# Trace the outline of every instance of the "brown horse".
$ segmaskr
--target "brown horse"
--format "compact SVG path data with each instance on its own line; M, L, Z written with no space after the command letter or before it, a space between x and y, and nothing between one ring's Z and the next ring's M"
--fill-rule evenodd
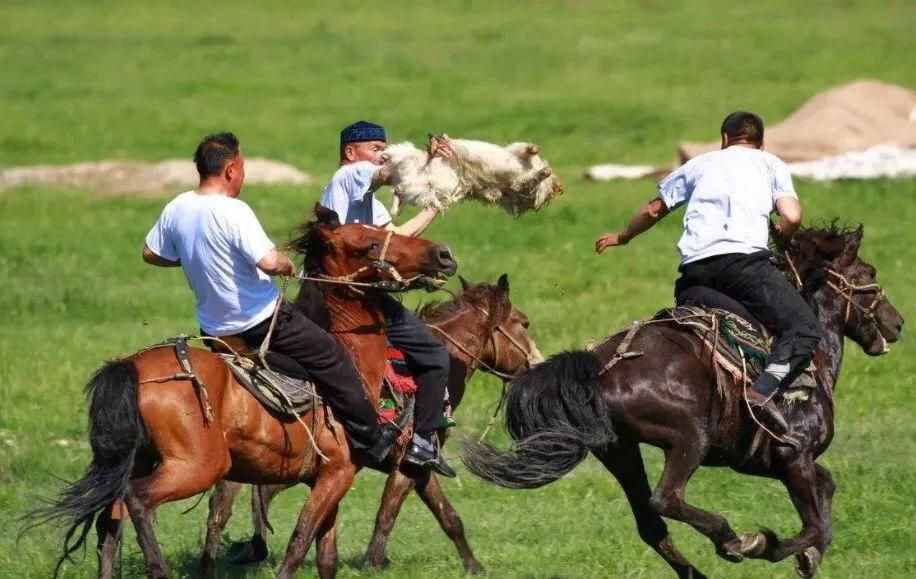
M503 274L495 284L469 284L461 277L462 293L453 300L424 306L419 313L420 318L441 338L450 355L449 397L453 408L457 408L463 399L467 383L477 369L508 379L543 359L528 331L529 322L526 315L514 307L509 298L509 277ZM387 542L403 503L410 491L414 489L436 518L443 530L456 546L465 568L471 574L483 570L467 543L461 519L443 492L434 473L392 462L377 516L375 528L365 559L371 568L384 565ZM249 541L232 545L237 563L250 563L264 560L268 555L266 539L267 530L266 509L274 496L292 485L264 485L252 490L252 512L255 534ZM207 537L202 558L203 567L210 566L215 558L221 535L232 513L232 506L242 484L222 480L211 495ZM440 439L443 443L447 430L441 430Z
M307 482L312 488L311 496L302 509L278 575L291 578L313 542L317 542L317 567L321 578L333 577L336 570L336 525L338 505L349 489L361 465L359 455L352 455L343 428L325 406L303 415L301 421L279 418L266 410L246 389L239 385L221 359L208 351L192 348L190 359L208 397L200 396L178 362L173 348L159 347L108 363L96 372L86 388L90 401L90 441L94 457L85 476L65 489L56 504L35 514L40 522L63 517L71 521L59 565L84 542L94 518L99 535L100 577L111 577L121 526L119 501L126 503L150 577L165 577L169 573L153 531L152 514L159 505L200 494L222 479L255 484ZM351 351L356 352L355 361L371 400L378 401L384 371L386 343L381 316L371 291L356 291L351 284L378 282L401 286L400 279L422 279L454 274L457 266L448 248L425 240L394 235L383 230L361 225L340 225L334 212L316 208L317 221L308 225L298 245L307 250L307 266L329 280L347 281L326 292L335 332ZM209 405L212 417L203 411Z
M834 390L842 362L844 335L860 345L867 355L882 355L899 336L904 321L876 284L876 269L858 256L863 230L845 231L832 227L799 231L791 245L782 249L783 270L800 284L803 296L815 311L826 333L815 354L818 384L807 402L781 402L783 412L803 441L799 450L766 442L752 452L755 431L743 403L731 406L717 393L715 372L703 344L693 333L674 323L650 325L638 332L627 350L644 352L640 357L621 359L608 372L603 372L626 336L618 333L592 352L581 351L559 354L522 375L510 385L506 408L508 433L516 440L515 448L505 453L483 445L470 445L463 456L468 467L483 479L510 488L534 488L551 482L573 469L591 451L619 481L630 503L640 536L682 577L705 577L677 551L662 517L685 522L709 538L720 556L734 563L750 556L775 562L795 554L800 575L812 577L832 538L831 507L835 486L829 471L815 461L829 446L834 434ZM737 536L724 517L687 503L684 488L699 466L729 466L738 472L778 479L784 484L803 523L800 534L782 541L771 530ZM638 443L643 442L661 448L666 456L662 476L654 492L650 489ZM728 407L738 408L738 434L728 427Z

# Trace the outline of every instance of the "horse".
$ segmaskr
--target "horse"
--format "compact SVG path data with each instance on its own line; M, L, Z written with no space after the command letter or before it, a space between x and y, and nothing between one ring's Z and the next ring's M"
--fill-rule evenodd
M313 542L317 544L318 576L329 579L337 573L336 528L338 506L366 459L351 450L342 426L325 405L317 407L294 420L270 413L240 384L217 354L198 348L189 349L194 381L169 347L153 347L103 365L87 383L92 461L84 477L66 487L53 504L30 515L35 524L61 519L70 521L55 576L66 559L84 543L94 520L98 535L99 577L111 578L123 519L120 504L126 504L145 562L146 575L155 579L168 576L168 565L161 554L151 521L157 506L201 494L222 479L253 484L306 482L313 491L303 507L277 576L292 578ZM293 247L306 253L306 270L328 282L326 301L336 335L350 349L371 401L378 402L385 366L384 324L372 287L405 288L455 274L457 265L448 247L359 224L340 225L335 212L316 206L316 220L307 225Z
M812 578L832 539L831 503L836 488L830 471L816 461L828 447L834 435L834 391L842 363L845 335L872 357L886 353L902 332L903 319L876 282L877 270L858 255L864 229L841 229L835 222L826 227L801 229L789 244L776 248L781 269L795 282L825 330L815 354L816 386L807 402L781 401L781 409L801 440L798 449L765 441L760 446L754 444L756 431L743 402L734 405L733 428L728 428L728 400L717 393L716 369L698 336L676 323L653 323L642 328L624 348L642 356L621 356L618 349L627 337L623 331L611 337L593 351L573 351L556 355L511 382L506 403L506 426L515 446L504 452L485 445L468 444L462 458L471 471L485 480L509 488L534 488L554 482L592 453L621 484L633 512L640 537L660 555L680 578L706 577L677 550L662 517L687 523L712 541L718 555L731 562L757 557L775 563L794 554L799 575ZM728 466L740 473L777 479L784 484L803 525L798 535L783 540L769 530L737 536L725 518L686 502L685 487L699 466ZM639 446L641 441L663 449L664 471L654 491L650 489ZM725 393L740 401L740 392Z
M450 354L449 399L453 409L457 409L463 399L468 381L478 369L506 380L542 361L543 357L528 332L529 320L523 312L514 307L509 298L509 282L507 274L502 274L495 285L485 283L471 284L459 275L463 291L452 301L425 304L419 311L419 316L440 338ZM365 559L370 568L381 568L386 560L386 546L401 507L411 490L415 490L455 545L466 571L473 575L483 570L467 543L461 519L442 491L435 473L391 463L377 516L374 531ZM292 485L264 485L253 489L251 503L254 535L250 540L233 544L236 563L253 563L263 561L268 556L266 510L274 496ZM242 484L221 480L210 499L210 511L207 523L207 535L202 561L205 568L215 559L221 535L232 513L232 506ZM443 443L448 431L444 429L439 434Z

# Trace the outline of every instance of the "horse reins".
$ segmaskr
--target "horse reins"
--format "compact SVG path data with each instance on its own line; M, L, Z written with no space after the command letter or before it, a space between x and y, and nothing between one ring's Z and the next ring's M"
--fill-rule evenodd
M878 325L875 315L876 310L886 298L886 294L879 284L875 283L858 285L850 282L848 278L832 268L825 266L824 271L838 280L839 285L828 279L825 284L832 289L847 302L845 310L844 324L848 322L853 308L862 313L864 319ZM784 256L795 278L796 285L799 290L803 287L803 283L796 267L789 253L785 251ZM874 298L868 306L860 306L854 299L854 295L867 292L874 293Z

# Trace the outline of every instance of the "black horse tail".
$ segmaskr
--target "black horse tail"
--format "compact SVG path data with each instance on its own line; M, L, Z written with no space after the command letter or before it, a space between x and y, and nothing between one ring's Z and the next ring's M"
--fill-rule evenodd
M616 438L606 403L599 391L599 373L603 364L592 354L583 350L557 354L511 381L506 400L506 423L508 432L515 442L512 448L502 452L487 444L470 442L466 446L461 459L471 472L487 481L507 488L528 489L537 488L558 480L586 458L590 448L616 443Z
M89 413L92 460L83 478L65 487L58 498L52 500L50 505L32 512L25 517L30 523L23 532L38 525L61 520L69 524L64 541L64 551L55 568L55 578L62 564L83 545L97 515L126 494L138 450L148 439L138 407L138 374L134 363L129 360L116 360L107 363L97 371L86 386L86 394L90 401Z

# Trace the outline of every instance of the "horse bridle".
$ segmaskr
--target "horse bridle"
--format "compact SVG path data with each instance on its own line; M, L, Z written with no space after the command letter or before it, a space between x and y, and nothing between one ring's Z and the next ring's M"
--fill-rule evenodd
M388 250L394 231L388 230L382 247L377 257L370 258L370 263L359 268L351 273L340 276L330 276L322 274L315 276L309 276L302 272L296 277L303 280L308 280L323 283L347 285L352 288L363 287L393 292L409 290L414 281L425 278L433 286L441 285L444 281L435 279L421 274L408 278L404 278L393 263L386 260ZM381 280L373 282L361 282L355 281L359 275L372 269L389 274L394 279L390 280Z
M886 299L886 294L879 284L873 283L860 285L852 283L849 279L831 267L824 266L824 271L837 280L837 284L827 279L826 284L848 303L845 309L844 324L848 323L853 307L862 314L864 319L874 323L880 334L880 326L875 317L875 312ZM794 276L798 290L802 288L803 283L796 267L787 250L784 254L787 262ZM854 301L854 295L868 292L874 294L873 301L867 306L863 306Z
M492 365L485 363L481 357L474 354L463 344L440 327L443 324L451 321L471 311L470 309L466 309L439 324L428 323L427 326L437 331L447 340L468 356L487 372L505 380L512 380L515 376L498 370L499 362L499 350L496 338L497 333L501 334L516 348L524 355L527 362L531 365L531 351L526 348L498 323L494 326L483 345L482 351L486 350L488 345L492 344L494 357ZM473 304L469 304L488 318L490 314L487 310Z

